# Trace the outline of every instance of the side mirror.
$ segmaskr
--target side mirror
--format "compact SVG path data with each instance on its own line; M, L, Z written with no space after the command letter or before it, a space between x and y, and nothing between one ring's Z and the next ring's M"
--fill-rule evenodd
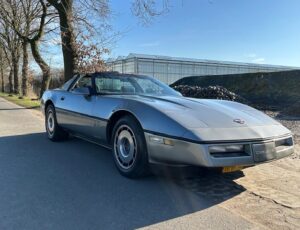
M92 91L90 87L77 87L79 88L75 88L71 91L75 94L77 94L85 96L91 96L92 92L90 91Z

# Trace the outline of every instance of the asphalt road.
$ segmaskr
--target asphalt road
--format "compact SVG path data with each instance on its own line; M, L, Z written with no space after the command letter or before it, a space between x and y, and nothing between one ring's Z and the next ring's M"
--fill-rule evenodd
M162 170L164 173L138 180L131 180L123 177L117 172L109 151L93 144L74 138L64 142L54 143L46 138L43 119L30 110L15 105L0 98L0 229L26 229L30 230L51 229L132 229L145 227L167 229L254 229L254 225L245 219L219 207L218 203L225 199L229 199L235 194L216 192L222 199L216 199L216 196L205 196L210 188L201 192L201 188L193 189L180 183L175 179L169 179L174 171ZM222 184L211 182L211 186L222 188ZM193 177L191 181L204 176L200 174ZM213 181L213 177L208 177L207 181Z

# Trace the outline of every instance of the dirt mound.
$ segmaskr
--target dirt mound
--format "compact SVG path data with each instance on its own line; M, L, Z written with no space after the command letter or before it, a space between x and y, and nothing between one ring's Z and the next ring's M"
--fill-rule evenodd
M285 108L294 104L298 101L300 101L300 70L295 70L291 71L287 71L263 73L253 73L239 74L221 75L197 76L185 77L172 84L173 87L183 85L203 87L207 87L213 85L219 85L239 95L249 101L251 105L267 107L276 107L279 109Z
M294 104L289 106L283 110L282 111L283 114L287 115L300 117L300 103L299 101Z
M180 85L179 85L172 87L176 90L180 92L183 96L197 98L218 99L225 100L236 101L244 103L248 102L242 97L232 92L221 86L214 86L202 87L196 86Z

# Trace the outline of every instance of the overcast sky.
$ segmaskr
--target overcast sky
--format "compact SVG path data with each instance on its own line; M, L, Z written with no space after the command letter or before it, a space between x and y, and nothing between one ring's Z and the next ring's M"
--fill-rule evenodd
M110 57L116 57L119 55L127 55L130 53L137 53L163 55L182 57L260 63L296 66L300 66L300 0L170 0L170 11L165 15L155 20L151 25L144 27L139 23L138 19L133 16L130 10L130 0L111 0L112 7L114 15L111 19L111 23L116 31L122 32L122 36L115 44ZM52 49L56 54L52 59L53 65L61 64L61 58L58 51Z

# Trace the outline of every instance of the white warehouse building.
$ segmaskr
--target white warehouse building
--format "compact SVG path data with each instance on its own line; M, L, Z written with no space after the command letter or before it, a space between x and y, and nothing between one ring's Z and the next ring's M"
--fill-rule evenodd
M115 59L108 59L107 64L111 71L117 71L121 73L128 73L152 76L168 84L170 84L181 78L188 76L215 75L235 74L259 72L271 72L288 70L299 69L299 68L284 66L260 64L236 62L222 61L209 60L185 58L181 58L155 55L135 54L132 53L127 56L120 56Z

